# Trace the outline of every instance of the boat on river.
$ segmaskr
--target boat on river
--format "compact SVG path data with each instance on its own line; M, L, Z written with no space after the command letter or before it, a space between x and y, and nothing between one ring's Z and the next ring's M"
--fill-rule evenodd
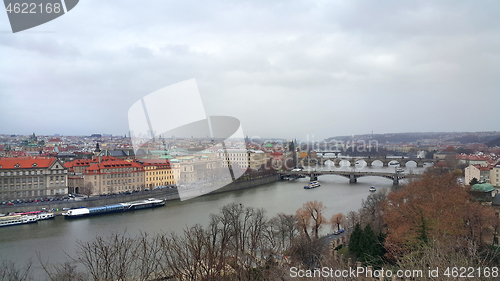
M371 186L369 190L371 192L376 192L376 190L375 186Z
M71 209L66 212L62 214L65 218L75 218L94 215L104 214L118 212L122 212L150 208L160 207L165 205L165 201L163 200L153 198L149 198L149 199L116 204L85 208Z
M315 188L320 186L319 182L317 181L311 181L313 182L309 182L308 185L304 186L304 189L310 189Z
M26 215L14 214L16 215L12 215L4 216L0 217L0 227L6 226L10 226L22 224L34 223L38 221L38 216L36 215Z

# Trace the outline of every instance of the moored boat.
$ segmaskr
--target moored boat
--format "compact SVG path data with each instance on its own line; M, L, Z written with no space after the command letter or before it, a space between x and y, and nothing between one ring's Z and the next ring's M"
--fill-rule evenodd
M0 217L0 227L7 226L17 225L22 224L33 223L37 222L38 218L36 215L10 215L6 216Z
M37 217L37 220L45 220L55 218L55 215L52 213L44 211L30 211L32 212L15 213L15 215L32 215Z
M371 192L375 192L376 190L375 186L371 186L369 190Z
M109 205L95 207L72 209L68 210L67 212L62 214L66 218L75 218L94 215L104 214L116 212L121 212L135 210L150 208L153 208L166 205L164 200L150 198L149 199Z

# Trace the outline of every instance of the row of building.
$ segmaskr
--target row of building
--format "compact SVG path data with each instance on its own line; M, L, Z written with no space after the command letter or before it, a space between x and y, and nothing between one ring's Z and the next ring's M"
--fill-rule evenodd
M479 182L488 182L495 187L500 187L500 162L491 165L472 164L465 168L464 172L465 174L465 184L469 184L475 178Z
M284 154L275 152L269 153L258 150L230 149L225 150L220 149L213 151L203 151L193 155L162 156L141 158L131 157L117 157L98 154L93 159L80 159L64 162L54 157L22 157L0 158L0 202L6 202L20 200L37 200L55 197L63 197L70 193L93 195L109 194L139 190L152 189L159 186L184 185L207 182L215 178L227 176L228 168L240 171L236 174L240 175L249 169L258 170L273 158L283 158Z

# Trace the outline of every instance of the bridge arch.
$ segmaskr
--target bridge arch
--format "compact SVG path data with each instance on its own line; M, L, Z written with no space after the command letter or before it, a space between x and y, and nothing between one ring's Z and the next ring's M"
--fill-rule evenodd
M374 159L371 163L372 166L383 166L384 164L381 160L377 159L375 161Z
M333 160L329 159L325 159L327 160L324 160L323 165L328 166L335 167L336 165L336 164Z
M408 160L406 163L407 166L410 162L411 164L411 166L417 167L418 166L418 162L414 160Z
M402 164L400 162L400 160L392 159L387 159L389 160L388 163L390 166L394 166Z
M368 161L367 161L364 159L357 159L353 160L354 162L354 166L357 168L363 168L367 166L368 166Z

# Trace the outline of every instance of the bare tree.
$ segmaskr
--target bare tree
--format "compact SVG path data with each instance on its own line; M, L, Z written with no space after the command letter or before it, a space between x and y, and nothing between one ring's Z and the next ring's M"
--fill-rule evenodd
M330 224L332 225L332 229L336 228L334 227L336 226L338 231L339 229L340 231L340 225L343 225L344 223L344 215L342 213L338 213L338 214L333 215L330 220Z
M14 262L10 261L7 261L3 260L0 266L0 280L3 281L24 281L33 280L32 273L32 262L30 261L27 262L26 265L20 268L16 266Z
M311 217L307 210L301 208L296 211L296 215L295 215L297 223L297 227L302 235L309 241L311 241L311 240L308 229L311 222Z
M322 203L323 202L313 201L309 201L304 204L302 208L305 212L306 215L307 213L312 220L311 223L311 227L312 231L314 234L316 239L320 238L319 237L319 229L321 228L325 221L325 219L323 215L323 212L325 208Z
M297 228L297 221L295 216L291 215L287 215L283 213L280 213L268 221L266 232L266 237L269 242L272 249L277 252L283 252L287 249L292 245L292 241L296 238L299 231Z
M79 189L80 194L86 195L88 197L92 194L93 186L91 182L89 182Z

